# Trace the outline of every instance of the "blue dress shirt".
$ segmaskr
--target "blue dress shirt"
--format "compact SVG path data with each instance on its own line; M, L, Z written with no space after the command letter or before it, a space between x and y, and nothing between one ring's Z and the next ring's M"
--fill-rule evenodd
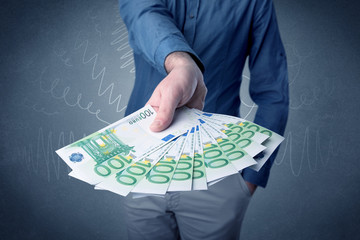
M204 111L239 116L239 109L240 103L239 90L242 79L242 73L246 58L249 57L250 81L249 91L251 97L258 107L254 122L283 135L287 120L289 100L288 93L288 81L286 57L283 45L280 36L272 0L141 0L119 0L120 8L120 14L128 29L130 46L133 48L136 72L135 85L128 104L126 114L130 114L143 106L151 96L152 92L158 84L166 75L164 65L165 57L175 51L184 51L190 53L204 74L204 80L209 92L206 97ZM265 187L267 183L271 166L275 158L275 152L259 172L249 169L244 169L242 174L245 180L260 186Z

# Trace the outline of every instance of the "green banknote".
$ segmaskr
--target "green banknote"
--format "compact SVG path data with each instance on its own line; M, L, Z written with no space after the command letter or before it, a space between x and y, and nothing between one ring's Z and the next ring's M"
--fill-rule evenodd
M206 172L203 153L203 149L200 131L199 129L199 125L196 126L195 135L194 160L193 173L193 175L192 190L207 190L207 183Z
M203 154L206 172L207 182L211 182L218 179L234 174L239 173L236 169L231 163L214 138L210 135L202 125L200 125L200 133L202 138L203 148Z
M258 163L245 151L228 136L220 130L215 128L214 126L203 121L202 120L203 126L218 143L218 144L221 148L225 154L238 171L240 171L245 168L254 165Z
M224 125L221 121L204 116L203 115L201 119L200 117L200 121L206 121L213 129L217 128L215 129L222 131L230 139L246 152L246 153L252 157L254 157L263 151L266 147L252 139L251 136L255 136L254 135L245 134L241 134L228 127L228 125ZM268 137L268 136L261 133L257 135L263 139L269 138Z
M193 161L194 163L194 126L188 133L185 141L185 145L182 153L174 173L167 191L169 192L176 191L191 191L192 189Z
M152 194L157 194L164 195L169 187L171 180L176 168L182 152L185 145L186 140L186 136L182 135L176 140L174 145L168 150L163 159L158 162L150 171L142 181L138 183L135 187L131 192L137 193Z

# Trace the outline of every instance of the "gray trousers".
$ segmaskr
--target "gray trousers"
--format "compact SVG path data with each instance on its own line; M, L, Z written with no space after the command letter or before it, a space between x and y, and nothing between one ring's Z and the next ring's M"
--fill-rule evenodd
M171 240L175 239L190 240L198 240L202 239L211 240L228 240L239 239L241 226L247 207L251 198L250 192L240 173L227 177L219 182L209 187L208 191L195 191L166 193L165 197L152 196L148 196L140 198L133 198L131 194L125 198L125 207L127 215L127 228L129 240L140 240L144 239L155 240Z

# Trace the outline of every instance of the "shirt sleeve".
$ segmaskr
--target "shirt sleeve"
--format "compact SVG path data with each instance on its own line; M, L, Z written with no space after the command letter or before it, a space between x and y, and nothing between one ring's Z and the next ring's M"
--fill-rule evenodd
M273 4L271 0L258 1L254 15L251 37L251 45L249 55L250 83L249 91L251 97L258 107L254 122L279 134L283 135L287 121L289 104L288 83L288 77L285 51L281 40ZM259 172L249 169L245 169L242 174L245 180L260 186L265 187L269 177L270 169L278 152L276 150Z
M129 43L135 53L140 55L152 66L165 76L166 72L164 65L165 60L168 55L173 52L178 51L188 52L198 65L201 70L204 71L204 67L196 53L194 52L185 39L182 33L178 28L174 20L170 11L169 11L162 0L119 0L120 14L128 30Z

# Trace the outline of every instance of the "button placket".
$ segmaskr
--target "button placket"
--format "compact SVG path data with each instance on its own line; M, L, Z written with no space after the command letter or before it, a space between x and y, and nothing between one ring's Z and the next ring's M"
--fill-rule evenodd
M184 32L185 36L188 41L190 45L192 45L194 41L196 28L196 22L199 5L199 0L190 0L192 1L188 1L187 16L187 20L185 24Z

